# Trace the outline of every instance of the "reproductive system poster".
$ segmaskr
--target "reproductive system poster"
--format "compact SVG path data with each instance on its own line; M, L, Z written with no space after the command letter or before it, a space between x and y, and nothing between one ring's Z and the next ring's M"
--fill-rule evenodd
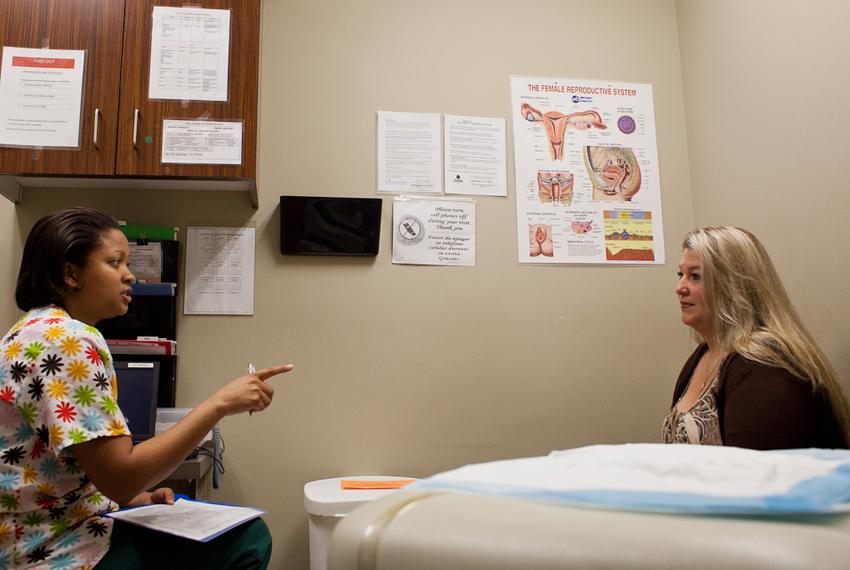
M511 81L515 165L518 256L521 263L663 264L665 256L652 87L648 84L623 83L588 80L512 76Z

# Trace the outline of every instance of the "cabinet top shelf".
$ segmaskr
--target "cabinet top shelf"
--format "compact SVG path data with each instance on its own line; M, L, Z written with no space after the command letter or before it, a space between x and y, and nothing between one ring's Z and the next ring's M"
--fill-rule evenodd
M150 190L164 189L169 190L237 191L247 193L253 208L258 208L258 199L255 179L239 178L214 179L204 178L195 178L167 179L159 177L136 177L118 178L113 176L101 177L34 176L0 175L0 193L15 204L23 203L24 188L96 188Z

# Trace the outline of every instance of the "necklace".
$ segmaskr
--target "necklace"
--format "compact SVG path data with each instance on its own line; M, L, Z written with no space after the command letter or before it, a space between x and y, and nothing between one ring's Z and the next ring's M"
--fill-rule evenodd
M725 356L722 352L716 356L713 363L708 370L702 381L700 388L700 393L702 393L709 379L713 378L720 364L724 360Z

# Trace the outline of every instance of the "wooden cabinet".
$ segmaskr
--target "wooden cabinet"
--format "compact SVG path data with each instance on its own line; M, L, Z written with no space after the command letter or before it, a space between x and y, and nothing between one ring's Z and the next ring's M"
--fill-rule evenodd
M230 38L227 101L152 100L148 98L153 6L182 7L186 2L178 0L0 0L0 40L3 46L87 50L82 102L80 149L0 148L0 174L15 175L15 179L24 186L63 185L54 178L81 178L88 185L115 185L116 181L134 181L133 186L143 186L148 179L155 187L168 187L167 181L175 181L174 187L248 190L256 208L257 101L258 93L260 0L198 0L191 3L192 7L230 10ZM240 165L162 163L163 119L242 121L242 161ZM68 180L69 185L81 185L79 180Z
M115 47L121 45L124 16L124 6L120 0L0 0L0 42L4 46L17 47L86 50L85 74L83 82L79 149L0 148L0 173L27 174L106 175L114 174L118 110L118 93L116 87L120 80L121 51ZM95 113L98 113L98 142L94 142Z
M151 14L154 6L184 6L184 0L127 0L126 4L117 152L116 175L254 178L256 161L258 46L260 17L258 0L208 0L191 6L230 10L230 48L228 101L218 102L200 101L148 100L150 52L151 46ZM196 119L207 116L210 120L243 120L243 165L181 165L160 163L163 119ZM138 115L136 145L132 144L137 109Z

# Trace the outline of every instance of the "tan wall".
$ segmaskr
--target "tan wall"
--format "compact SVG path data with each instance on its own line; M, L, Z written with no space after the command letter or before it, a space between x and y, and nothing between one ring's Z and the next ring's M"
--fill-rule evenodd
M850 273L845 226L850 209L850 192L844 170L850 160L850 58L850 37L845 26L850 19L850 4L844 0L818 0L811 2L752 0L681 0L677 3L695 220L700 225L736 224L752 230L763 240L801 316L846 383L850 382L850 286Z
M67 205L95 205L131 222L179 225L182 239L189 224L257 225L256 314L252 317L180 317L178 405L191 406L253 361L259 366L292 360L298 368L289 376L272 380L278 390L274 406L267 413L224 420L227 472L215 499L265 507L276 544L272 568L307 568L307 528L301 486L310 480L348 474L390 474L422 476L470 462L542 454L552 449L598 443L657 440L675 375L690 346L672 291L680 236L693 225L676 19L673 1L623 1L361 0L280 0L264 2L260 142L260 209L252 211L245 196L228 193L28 190L13 217L24 231L42 214ZM386 197L381 252L376 260L285 258L279 254L278 195L285 194L375 196L375 116L377 109L510 117L509 75L544 75L653 83L654 88L668 263L663 266L628 268L563 266L533 267L517 265L512 163L509 159L510 198L480 198L477 210L477 268L436 268L391 265L390 253L391 199ZM7 242L1 242L2 255L9 257Z
M15 215L15 206L0 195L0 226L2 233L0 237L0 328L5 332L7 325L16 319L18 314L14 300L15 284L20 261L21 239Z

